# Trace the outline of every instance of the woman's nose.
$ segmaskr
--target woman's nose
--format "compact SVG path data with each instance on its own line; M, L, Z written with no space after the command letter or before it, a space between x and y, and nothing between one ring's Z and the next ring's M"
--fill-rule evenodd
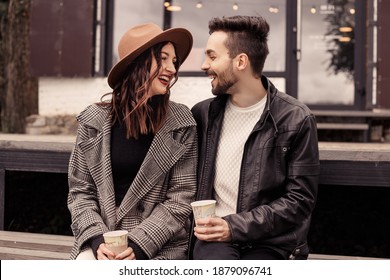
M165 68L167 71L174 73L176 73L176 68L174 63L168 63Z

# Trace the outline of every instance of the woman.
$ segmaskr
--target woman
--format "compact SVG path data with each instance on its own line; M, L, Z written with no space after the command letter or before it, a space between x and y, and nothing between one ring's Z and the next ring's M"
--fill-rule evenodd
M110 100L88 106L77 118L80 123L75 146L70 159L69 168L69 185L68 206L72 219L71 227L75 238L75 244L71 253L71 259L185 259L188 245L189 216L191 211L190 202L193 201L196 190L196 161L197 155L196 136L196 124L189 110L186 106L169 101L170 88L176 82L178 68L188 55L192 46L192 36L187 30L180 28L171 29L164 31L154 24L145 24L129 29L120 40L118 48L120 60L111 70L108 76L108 83L113 90ZM128 230L128 248L117 256L108 249L104 242L103 233L117 229Z

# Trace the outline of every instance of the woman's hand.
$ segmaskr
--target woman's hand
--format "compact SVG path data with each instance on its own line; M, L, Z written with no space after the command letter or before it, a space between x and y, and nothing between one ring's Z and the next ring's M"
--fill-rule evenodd
M133 249L130 247L129 246L126 250L119 254L115 257L115 260L136 260L136 259Z
M116 255L107 247L105 243L101 243L103 244L100 244L98 249L97 252L97 259L100 260L136 260L136 258L133 249L130 247L129 247L124 251L121 253L117 255Z

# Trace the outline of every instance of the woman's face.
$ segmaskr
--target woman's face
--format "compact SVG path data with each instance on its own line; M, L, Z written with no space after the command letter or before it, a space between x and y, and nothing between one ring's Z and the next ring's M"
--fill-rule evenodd
M157 62L155 57L153 56L152 60L151 69L151 73L158 72L157 76L152 82L151 86L149 90L149 96L159 95L163 95L166 93L171 82L175 78L176 70L175 65L176 59L176 55L174 47L172 43L168 43L161 49L161 68L157 70Z

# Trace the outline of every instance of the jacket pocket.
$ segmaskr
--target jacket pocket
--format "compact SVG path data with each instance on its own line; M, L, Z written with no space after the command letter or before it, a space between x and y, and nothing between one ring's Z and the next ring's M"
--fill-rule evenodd
M282 143L276 147L277 153L277 158L276 171L278 172L277 176L279 176L286 177L287 173L287 160L288 154L290 150L290 146L286 143Z

